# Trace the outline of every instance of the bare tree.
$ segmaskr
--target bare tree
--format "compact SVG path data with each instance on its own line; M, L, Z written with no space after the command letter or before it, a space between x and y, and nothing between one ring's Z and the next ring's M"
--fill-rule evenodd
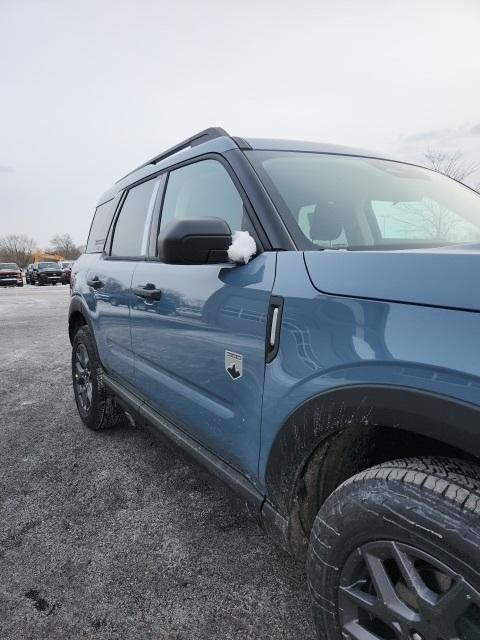
M480 162L470 161L465 160L463 152L458 150L454 152L450 153L429 148L424 152L425 165L434 170L450 177L460 182L464 182L480 168Z
M0 238L0 260L8 262L13 262L17 264L21 267L24 267L32 261L33 254L36 249L36 242L31 238L25 235L8 235Z
M77 246L74 242L70 235L68 233L61 235L57 234L50 240L52 247L48 250L54 253L62 255L66 259L70 260L74 260L80 256L82 252L82 248Z
M440 202L430 197L425 197L420 201L415 203L411 202L397 203L396 207L400 215L396 221L401 224L406 235L418 239L440 241L480 241L480 230L465 221L461 223L457 214L452 211ZM424 164L430 168L463 183L480 169L480 162L473 162L465 160L462 152L458 150L452 153L429 148L424 153ZM480 185L477 185L476 190L480 192Z

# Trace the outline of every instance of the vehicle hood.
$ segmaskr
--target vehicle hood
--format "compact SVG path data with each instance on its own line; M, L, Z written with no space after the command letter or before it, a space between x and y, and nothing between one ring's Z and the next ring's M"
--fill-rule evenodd
M464 248L460 248L390 251L359 251L329 250L305 252L304 256L307 270L314 287L322 292L330 294L405 303L480 311L480 287L478 283L480 271L480 245L468 245Z
M17 275L19 272L20 271L9 269L0 269L0 274L5 275Z

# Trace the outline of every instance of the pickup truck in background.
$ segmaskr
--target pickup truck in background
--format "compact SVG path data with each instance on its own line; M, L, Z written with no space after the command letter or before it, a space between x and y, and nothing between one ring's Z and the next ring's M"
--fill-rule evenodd
M0 263L0 286L4 287L9 286L16 286L23 287L23 278L22 271L16 263Z

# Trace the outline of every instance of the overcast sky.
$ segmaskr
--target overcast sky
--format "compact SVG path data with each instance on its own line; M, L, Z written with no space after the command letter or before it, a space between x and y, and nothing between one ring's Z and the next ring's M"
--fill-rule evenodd
M54 234L69 232L77 243L85 243L96 200L114 181L151 156L208 126L222 126L234 135L306 139L373 148L415 161L427 146L449 150L460 149L471 159L480 160L480 0L236 0L176 0L81 0L0 0L0 235L25 232L44 247Z

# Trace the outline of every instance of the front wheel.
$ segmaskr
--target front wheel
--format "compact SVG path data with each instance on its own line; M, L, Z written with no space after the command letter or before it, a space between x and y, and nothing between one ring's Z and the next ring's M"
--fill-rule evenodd
M310 540L307 569L317 631L321 640L475 640L480 638L480 469L474 465L448 458L415 458L389 462L364 471L345 482L324 503L315 521Z
M71 366L73 387L78 411L82 420L86 426L93 430L102 430L126 423L125 415L106 388L103 382L103 371L97 357L91 333L87 325L83 325L76 333L73 341Z

